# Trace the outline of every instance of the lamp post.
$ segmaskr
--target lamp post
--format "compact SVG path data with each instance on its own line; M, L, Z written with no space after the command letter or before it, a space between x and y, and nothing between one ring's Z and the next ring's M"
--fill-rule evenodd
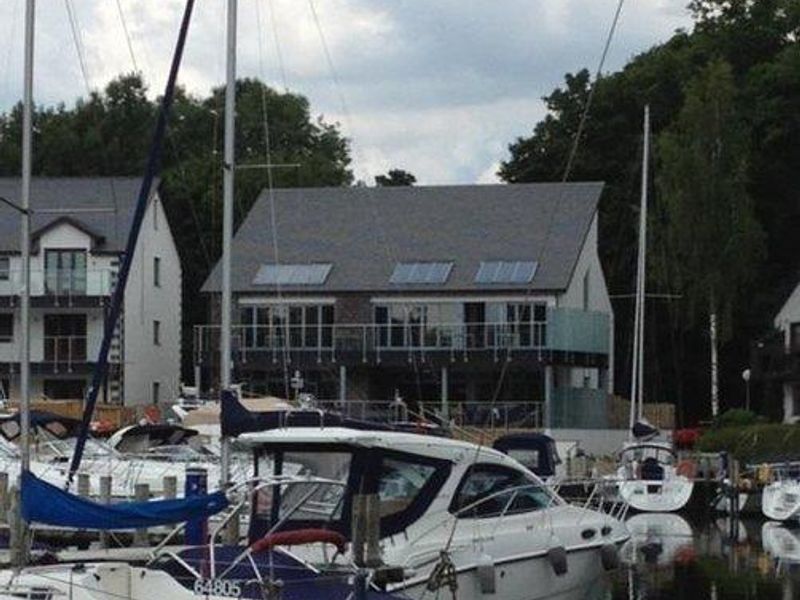
M745 406L746 410L750 411L750 388L751 372L750 368L747 368L742 371L742 378L746 384L746 401Z

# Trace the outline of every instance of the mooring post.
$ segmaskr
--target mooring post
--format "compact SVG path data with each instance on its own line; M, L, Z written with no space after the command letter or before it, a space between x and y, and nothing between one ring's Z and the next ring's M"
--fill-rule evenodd
M106 504L110 504L111 501L112 479L110 475L101 475L99 479L99 487L100 501ZM110 544L110 534L106 531L101 531L100 536L100 544L101 548L109 548Z
M87 499L90 495L91 486L90 483L90 475L86 473L79 473L78 478L78 495Z
M148 500L150 495L149 485L145 483L136 483L134 489L135 500L138 501L143 502ZM133 540L133 546L149 546L149 540L147 528L144 528L135 530Z
M9 488L8 490L9 478L7 472L0 472L0 512L2 521L7 522L7 513L9 506Z
M23 566L25 555L24 546L21 540L24 529L22 526L21 511L21 497L19 488L15 486L10 489L10 500L7 519L9 526L10 561L13 566Z
M177 495L177 477L173 475L168 475L163 477L163 497L166 499L175 499Z

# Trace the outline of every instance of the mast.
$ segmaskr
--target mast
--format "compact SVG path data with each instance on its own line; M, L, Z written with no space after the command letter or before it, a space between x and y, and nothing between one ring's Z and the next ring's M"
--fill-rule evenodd
M235 124L236 51L237 5L237 0L228 0L227 5L226 79L224 133L223 184L223 225L221 313L220 372L220 391L230 389L231 361L231 318L232 314L231 273L231 248L233 229L235 150L234 146ZM221 486L226 486L230 480L230 443L225 435L221 440Z
M632 359L631 379L630 410L629 422L631 431L636 420L643 417L644 336L645 306L646 240L649 155L650 122L649 113L649 105L646 105L644 111L644 122L643 126L644 134L640 205L636 281L633 354Z
M21 195L21 258L22 286L20 304L21 332L20 403L21 468L23 472L30 470L30 446L29 442L30 422L30 236L30 197L32 158L32 119L35 0L27 0L25 12L25 31L23 113L22 148Z

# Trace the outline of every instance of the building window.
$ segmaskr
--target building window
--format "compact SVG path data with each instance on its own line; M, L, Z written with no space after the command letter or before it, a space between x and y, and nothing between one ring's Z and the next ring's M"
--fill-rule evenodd
M160 328L161 324L159 320L153 320L153 345L160 345L161 343Z
M590 274L588 269L584 275L583 282L583 311L589 311L590 289Z
M790 348L792 352L800 352L800 323L792 323L790 327Z
M0 256L0 281L9 281L10 277L10 258L6 256Z
M4 314L0 314L0 343L12 343L14 336L14 319L13 314L6 313Z
M334 305L292 305L250 306L241 308L240 315L241 341L245 349L278 349L287 347L293 349L331 348L333 344Z
M85 361L87 353L87 320L85 314L47 314L44 318L44 353L46 362L69 363L77 361Z
M6 400L10 399L10 379L6 378L0 378L0 400Z
M159 228L159 207L157 199L154 199L152 204L153 214L153 229L157 231Z
M159 257L153 257L153 284L156 288L161 286L161 261Z
M85 294L87 281L87 259L85 250L45 250L45 268L46 290L48 294L62 295L79 294Z
M160 382L154 381L151 386L151 400L152 404L157 404L160 400Z
M83 379L45 379L43 385L45 398L53 400L80 400L84 399L84 395L86 383Z

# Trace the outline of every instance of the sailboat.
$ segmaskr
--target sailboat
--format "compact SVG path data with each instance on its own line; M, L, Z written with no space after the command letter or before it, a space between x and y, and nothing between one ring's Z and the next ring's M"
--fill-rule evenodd
M646 278L646 239L649 147L650 143L650 108L646 105L644 115L644 142L636 286L630 418L630 438L618 454L618 467L607 488L615 498L623 501L636 510L644 512L673 512L684 508L691 498L694 482L679 471L678 458L671 444L654 440L659 432L643 418L644 319Z

